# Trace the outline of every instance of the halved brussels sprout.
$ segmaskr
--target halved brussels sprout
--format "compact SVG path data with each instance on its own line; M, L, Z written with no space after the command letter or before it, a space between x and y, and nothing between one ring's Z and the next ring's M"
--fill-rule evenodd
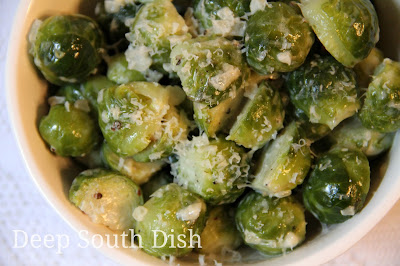
M142 198L140 187L128 178L115 172L101 169L95 169L91 170L87 170L79 174L74 180L69 192L69 200L86 214L87 214L94 223L102 224L113 230L121 230L126 231L133 228L134 221L132 214L135 208L143 204L143 196Z
M316 217L322 222L328 224L341 223L351 218L362 209L365 200L369 190L370 184L370 171L368 159L361 151L344 148L337 146L321 157L317 160L316 165L304 187L303 196L303 200L306 208Z
M209 140L207 136L205 134L196 137L178 147L176 153L178 157L178 161L172 164L172 172L175 177L175 182L192 192L201 196L204 200L213 205L225 204L234 202L244 191L249 167L245 151L233 142L220 138Z
M171 60L172 68L178 75L182 83L182 85L189 99L193 101L209 105L210 107L214 107L229 97L234 98L243 86L249 72L241 52L235 42L232 42L220 37L205 37L203 36L180 43L173 48L171 54Z
M202 32L212 35L231 36L243 36L245 30L246 22L240 18L245 16L250 10L250 0L196 0L194 3L194 15L199 21L201 26Z
M169 184L156 191L144 205L136 208L133 213L135 221L135 233L141 236L143 250L151 255L159 257L164 256L172 256L179 257L191 252L197 246L196 242L201 243L200 235L205 225L206 219L206 205L202 199L175 184Z
M298 69L288 75L286 84L292 101L296 108L301 109L309 118L309 122L327 125L332 129L338 125L341 121L354 115L360 106L360 102L357 93L355 74L353 70L345 67L338 62L331 56L322 57L315 55L313 59L308 61Z
M141 162L148 162L162 159L166 158L171 155L176 145L186 140L188 135L189 127L189 121L183 111L178 111L175 107L171 106L164 118L162 122L161 136L155 136L156 140L149 144L149 146L144 150L132 156L134 160Z
M279 92L273 89L268 82L263 82L249 95L249 99L231 129L227 140L231 140L247 148L256 149L260 148L277 135L278 131L282 128L285 114L284 109Z
M255 192L251 192L242 199L238 207L236 214L236 225L242 236L245 243L251 247L256 249L267 255L278 255L289 251L296 247L305 239L306 229L306 224L304 210L301 204L296 201L294 197L276 198L265 197Z
M146 149L153 140L156 133L161 131L162 127L162 121L168 110L169 93L165 88L155 83L143 82L135 82L117 87L113 87L102 90L98 95L99 121L100 127L107 142L111 149L119 155L124 157L128 157L136 154Z
M50 147L51 151L61 156L81 157L89 153L92 149L99 142L100 138L99 130L95 121L89 114L88 111L84 111L75 107L74 102L65 101L64 104L58 104L51 106L49 113L40 120L39 131L41 136Z
M379 65L374 74L373 79L368 88L366 99L359 115L362 122L365 127L376 130L383 133L388 133L396 131L400 128L400 63L386 58L381 65Z
M370 129L365 128L362 124L360 120L355 116L340 124L329 136L329 140L335 144L339 144L340 146L352 149L360 149L366 156L371 157L377 156L390 148L392 144L394 136L394 133L390 133L386 134Z
M355 65L354 69L357 75L357 81L358 85L362 88L368 88L369 85L372 80L372 77L377 67L383 62L384 58L383 52L376 48L373 48L370 53L369 56L356 65Z
M29 38L31 47L30 52L34 58L34 62L44 76L49 82L57 85L61 85L69 83L76 83L84 81L96 68L101 61L101 49L103 45L103 36L101 31L96 22L90 18L82 15L64 15L62 16L53 16L48 18L41 23L37 21L33 24Z
M145 183L141 186L143 194L144 201L146 202L150 199L152 194L154 193L160 188L168 184L173 182L173 178L169 171L163 170L151 177L149 181Z
M108 67L107 74L108 79L118 84L124 84L135 81L144 81L146 80L142 73L136 70L132 70L128 68L128 62L124 54L120 54L112 57L110 59L108 63Z
M244 89L240 89L234 97L230 97L224 100L214 107L210 107L206 104L195 102L193 104L194 114L194 118L197 125L201 130L205 132L208 137L215 137L218 132L225 129L229 129L231 125L236 118L240 109L244 93Z
M310 27L301 15L300 15L290 6L284 3L278 2L272 2L267 5L264 10L258 11L250 17L246 27L245 41L247 60L248 64L255 70L260 73L265 74L276 72L289 72L294 70L303 64L314 42L314 36Z
M291 195L291 190L295 188L297 185L302 184L310 169L312 160L308 143L302 136L295 122L292 122L278 138L264 148L262 155L257 164L256 170L254 174L255 178L251 183L251 187L265 196L285 197Z
M111 150L109 146L104 141L102 148L102 152L104 160L107 166L113 170L119 172L124 175L128 177L137 184L141 185L145 183L157 172L163 167L165 163L161 161L157 161L148 163L143 163L135 161L133 158L129 157L124 158L119 156Z
M125 53L128 63L129 69L134 69L143 73L147 71L152 66L158 71L167 73L172 72L170 69L170 55L171 47L185 39L190 38L190 35L187 34L188 30L184 20L179 14L170 0L156 0L152 1L148 1L141 7L130 28L130 32L127 37L131 44Z
M302 0L300 7L305 18L310 24L319 39L325 47L339 62L348 67L352 67L359 62L368 56L371 50L379 40L379 24L377 15L373 5L370 0Z
M83 95L89 102L91 109L91 111L95 113L98 118L98 100L100 91L107 88L112 87L117 85L111 81L104 76L100 75L98 75L88 78L86 82L80 85L80 89Z
M237 249L241 245L243 241L239 232L236 227L235 220L235 208L232 206L219 206L212 208L208 215L205 227L201 235L201 246L203 247L197 249L199 253L206 254L214 254L219 255L223 254L223 252Z

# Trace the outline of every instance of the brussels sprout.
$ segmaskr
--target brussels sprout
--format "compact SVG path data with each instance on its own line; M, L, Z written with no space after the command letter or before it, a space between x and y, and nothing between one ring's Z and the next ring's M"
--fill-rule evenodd
M400 128L400 63L386 58L384 61L376 70L372 81L368 88L366 99L359 115L362 122L365 127L376 130L383 133L388 133L396 131Z
M158 190L160 188L168 184L173 182L173 178L168 171L162 170L151 177L149 181L145 183L141 186L143 194L143 199L144 197L145 202L149 200L152 194Z
M125 34L129 32L129 28L127 25L133 20L139 9L140 5L134 3L134 1L129 1L132 3L125 4L127 1L109 1L107 0L103 3L98 3L95 10L97 18L96 19L104 33L105 37L107 43L113 46L118 51L125 51L129 44L128 40L125 38ZM126 5L121 6L122 3Z
M371 50L379 40L379 24L376 12L370 0L302 0L300 7L305 18L310 24L319 39L325 47L339 62L348 67L352 67L359 62L368 56Z
M386 134L373 130L365 128L357 117L353 117L348 119L339 125L329 136L330 141L335 144L339 144L340 146L352 149L360 149L366 156L371 157L376 156L382 153L390 148L392 144L394 136L394 133L390 133Z
M98 145L98 146L92 149L89 153L82 157L75 157L75 160L79 162L81 164L85 166L86 166L87 169L104 168L106 166L104 163L104 159L101 150L101 145Z
M296 108L300 109L308 116L311 123L317 123L326 125L332 129L345 119L354 115L360 106L360 102L357 96L357 91L354 71L343 66L333 58L329 56L320 58L317 54L312 60L310 60L298 69L288 75L286 84L292 101Z
M250 98L231 129L227 140L231 140L247 148L257 149L265 145L269 141L276 136L278 131L283 127L283 122L285 114L282 102L278 91L272 89L268 82L262 82L249 97Z
M171 256L180 257L192 251L195 246L195 242L200 242L200 235L205 225L206 219L206 204L198 197L175 184L169 184L161 188L154 193L149 201L142 206L135 209L133 215L135 221L135 233L141 236L143 250L148 253L154 256Z
M136 70L132 70L128 68L128 62L124 54L120 54L110 58L110 62L109 60L108 65L107 75L108 79L118 84L124 84L135 81L144 81L146 80L142 73Z
M135 208L143 204L143 199L139 186L126 177L115 172L99 169L87 170L79 174L74 180L69 192L69 200L86 214L87 214L94 223L102 224L113 230L122 230L126 231L133 228L134 221L132 214Z
M349 219L361 210L370 187L370 171L368 159L360 150L351 150L337 146L317 160L316 165L304 187L303 196L303 200L306 208L323 223L331 224L344 222Z
M93 118L88 113L77 108L72 104L67 101L63 104L58 104L51 107L48 115L43 117L40 122L39 129L40 134L52 151L61 156L66 156L79 157L89 153L98 142L100 138L97 125Z
M246 22L240 18L245 16L247 12L250 12L250 0L195 0L194 5L194 15L199 21L201 26L201 30L207 34L213 34L225 36L243 36L246 25Z
M141 7L130 29L130 32L127 37L131 44L125 54L128 62L128 67L144 73L152 66L159 71L168 73L172 72L169 67L171 46L191 36L187 34L188 29L183 18L179 14L170 0L155 0L146 3Z
M256 192L251 192L242 199L238 207L236 214L236 225L242 236L245 243L251 247L256 249L267 255L278 255L293 249L297 246L305 239L306 229L306 222L303 207L292 196L284 198L276 198L264 197Z
M202 247L198 249L198 252L204 254L216 254L220 255L227 250L235 250L241 245L243 241L239 232L236 227L235 220L234 221L235 214L235 210L233 206L228 206L228 208L224 206L219 206L212 208L208 215L205 227L201 235L201 243Z
M202 103L213 107L230 97L232 98L236 96L238 91L244 86L244 82L248 76L249 72L242 55L235 42L232 42L220 37L202 37L190 40L177 45L172 49L171 58L172 69L177 73L182 83L183 88L189 98L193 101Z
M169 94L165 88L155 83L143 82L135 82L117 87L110 87L100 92L98 97L99 121L100 127L107 142L111 149L119 155L124 157L128 157L143 151L152 141L156 133L162 130L162 121L169 108L168 102Z
M178 112L178 110L174 107L170 107L162 123L162 130L159 137L154 141L144 150L133 156L136 161L143 162L148 162L161 159L166 158L171 155L175 146L182 141L187 140L189 121L183 111Z
M256 177L252 182L251 187L265 196L285 197L291 195L291 190L303 182L311 166L311 159L310 150L307 141L303 139L295 122L292 122L278 138L264 148L262 155L258 162L254 176Z
M383 52L376 48L373 48L368 57L366 58L356 65L355 65L354 69L357 75L357 81L358 85L362 88L368 88L369 85L372 79L372 75L373 75L376 68L383 62L384 58Z
M175 182L192 192L201 196L204 200L213 205L232 203L244 192L249 166L246 153L242 148L236 146L234 142L227 141L223 138L209 140L205 134L196 137L178 147L176 153L178 157L178 161L172 164L172 173L175 177Z
M111 150L107 143L103 143L102 150L103 157L106 165L112 169L128 177L137 184L140 185L146 183L151 177L153 175L160 170L164 166L164 162L159 161L148 163L143 163L135 161L134 159L129 157L125 158L119 156Z
M32 26L31 32L29 37L31 46L30 52L34 58L35 65L38 67L46 79L50 82L57 85L62 85L68 83L76 83L84 81L96 68L101 61L101 56L100 54L103 43L103 35L96 22L90 18L82 15L65 15L63 16L53 16L46 19L43 23L37 22Z
M201 130L205 132L207 136L211 137L215 137L217 132L230 128L230 124L235 120L240 110L241 104L244 93L244 89L240 89L234 97L230 97L226 99L221 102L216 106L211 108L206 104L196 102L193 104L194 114L194 118L197 125Z
M264 74L268 74L275 71L280 72L289 72L294 70L303 64L314 42L314 36L310 27L301 15L297 14L295 10L290 6L284 3L276 2L269 3L264 10L258 11L249 18L246 30L245 43L247 59L248 64L258 72Z
M104 76L98 75L99 76L94 76L89 78L85 83L81 84L80 88L81 92L83 95L89 102L91 109L96 115L97 118L98 114L98 103L97 101L101 90L111 87L116 86L113 82L109 80Z

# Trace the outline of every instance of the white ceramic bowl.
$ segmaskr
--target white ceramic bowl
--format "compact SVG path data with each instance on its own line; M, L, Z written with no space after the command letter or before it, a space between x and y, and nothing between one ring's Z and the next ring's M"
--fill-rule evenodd
M51 0L22 0L18 10L9 45L6 77L8 104L10 116L21 152L30 173L39 190L53 207L66 222L77 231L86 229L91 237L94 234L113 234L107 228L94 224L83 214L68 201L67 192L77 169L67 160L52 155L41 139L38 132L37 123L46 110L46 95L47 85L45 81L41 80L28 58L27 47L27 35L33 20L55 14L70 13L93 11L94 0L79 0L57 1ZM380 221L400 197L400 135L398 134L382 168L381 175L385 175L380 183L380 179L373 182L378 188L370 193L372 197L362 211L350 220L332 228L326 234L318 234L311 240L287 255L269 260L268 264L283 264L314 265L323 263L330 260L344 252L358 241ZM397 31L400 27L400 0L377 1L381 22L381 38L386 56L400 60L400 36ZM157 259L150 256L141 251L120 248L116 249L104 246L101 250L111 258L123 264L138 265L155 265L161 262ZM257 265L267 264L267 262L258 262ZM386 173L383 171L387 163Z

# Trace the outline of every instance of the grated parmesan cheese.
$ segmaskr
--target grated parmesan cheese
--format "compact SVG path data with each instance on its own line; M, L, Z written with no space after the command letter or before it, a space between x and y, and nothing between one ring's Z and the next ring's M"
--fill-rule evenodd
M139 222L143 221L148 211L144 206L140 206L135 208L132 215L135 220Z
M348 207L340 211L343 216L354 216L355 214L355 207L353 206L348 206Z
M176 214L177 219L184 221L193 221L197 220L201 212L203 205L201 202L196 202L198 203L194 203L184 208L179 210Z
M211 78L210 81L211 85L216 89L220 91L224 91L236 80L240 77L241 72L239 68L235 66L231 65L227 63L223 63L223 72Z

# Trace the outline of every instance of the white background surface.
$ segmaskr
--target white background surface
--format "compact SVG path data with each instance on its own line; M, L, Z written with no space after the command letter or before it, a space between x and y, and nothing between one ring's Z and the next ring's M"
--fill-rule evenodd
M0 152L0 265L94 265L98 266L107 265L117 265L93 248L79 248L78 244L84 244L77 235L51 208L36 189L24 166L11 129L6 106L4 76L8 39L18 2L17 0L0 0ZM365 237L351 249L333 261L329 262L328 265L400 265L400 202L398 202L388 215ZM62 254L58 254L56 247L50 248L43 247L43 242L40 243L41 247L35 248L28 244L25 248L14 248L15 238L13 230L25 230L29 236L36 234L43 238L46 234L57 235L66 235L69 239L69 247L62 250ZM19 235L17 244L22 246L23 238Z

